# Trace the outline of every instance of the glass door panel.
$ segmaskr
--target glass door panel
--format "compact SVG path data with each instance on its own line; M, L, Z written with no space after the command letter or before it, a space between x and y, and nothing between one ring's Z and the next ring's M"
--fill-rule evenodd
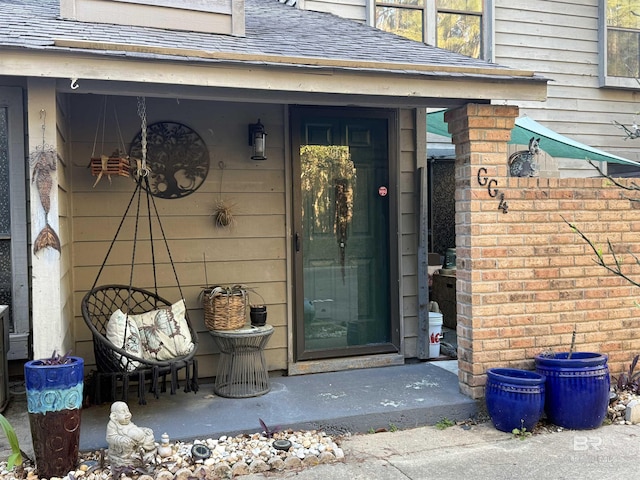
M299 153L299 205L297 227L297 273L296 286L301 290L303 321L297 324L298 358L326 358L389 350L392 335L389 251L389 163L388 118L348 118L310 115L301 119L298 149Z

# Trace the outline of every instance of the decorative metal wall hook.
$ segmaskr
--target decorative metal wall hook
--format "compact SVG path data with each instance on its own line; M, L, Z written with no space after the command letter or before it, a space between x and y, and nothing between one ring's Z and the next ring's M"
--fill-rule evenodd
M70 80L70 87L73 91L74 90L80 87L79 86L77 83L78 79L79 78L74 77L73 76Z

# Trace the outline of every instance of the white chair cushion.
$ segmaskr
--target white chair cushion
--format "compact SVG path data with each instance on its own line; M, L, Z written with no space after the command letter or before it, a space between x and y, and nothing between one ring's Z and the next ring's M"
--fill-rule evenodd
M171 306L136 315L129 316L136 324L140 333L142 348L143 358L152 360L165 361L178 357L186 355L191 352L194 346L186 319L186 310L184 298Z
M107 339L116 346L123 349L127 352L140 358L144 358L142 349L140 332L135 322L129 318L118 308L111 316L107 325L106 334ZM131 371L136 369L140 364L136 361L129 361L122 355L116 354L123 370Z

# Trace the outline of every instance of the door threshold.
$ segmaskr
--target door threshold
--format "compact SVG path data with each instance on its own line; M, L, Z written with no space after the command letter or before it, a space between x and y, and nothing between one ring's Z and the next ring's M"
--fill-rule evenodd
M397 354L385 354L381 355L372 355L330 359L324 359L296 362L289 364L288 371L288 375L298 375L348 370L357 369L401 365L405 364L405 359L403 355Z

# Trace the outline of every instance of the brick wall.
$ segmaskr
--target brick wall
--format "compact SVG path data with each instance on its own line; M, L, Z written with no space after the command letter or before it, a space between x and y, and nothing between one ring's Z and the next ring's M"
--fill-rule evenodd
M446 115L456 148L456 221L458 332L460 378L462 391L476 399L484 395L485 369L495 367L534 368L533 356L545 350L567 351L576 328L576 350L608 353L611 373L617 376L640 350L640 308L636 304L640 289L595 264L595 255L588 245L561 218L573 223L606 252L606 241L610 240L622 257L626 272L640 280L640 268L628 251L640 255L640 206L624 197L633 195L614 186L607 179L513 178L507 174L507 140L518 111L516 106L468 105ZM502 194L505 205L499 208Z

